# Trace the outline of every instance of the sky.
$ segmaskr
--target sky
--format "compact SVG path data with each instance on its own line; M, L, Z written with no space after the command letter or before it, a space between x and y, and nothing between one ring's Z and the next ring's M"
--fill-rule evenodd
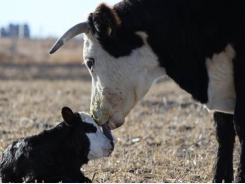
M74 25L86 19L86 18L89 13L94 11L98 4L104 2L109 5L113 5L121 0L1 0L0 13L0 27L6 27L10 23L18 24L22 24L26 23L30 26L31 36L36 38L55 37L59 37L67 30Z

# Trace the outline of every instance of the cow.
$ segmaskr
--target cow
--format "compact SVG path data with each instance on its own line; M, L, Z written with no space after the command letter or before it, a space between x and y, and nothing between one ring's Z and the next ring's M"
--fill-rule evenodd
M124 0L111 7L103 3L98 6L93 13L89 14L87 20L76 25L68 30L56 43L50 52L52 54L70 39L79 34L84 33L84 47L83 51L84 61L92 77L91 114L100 126L106 124L112 130L123 125L125 118L138 101L142 99L156 79L166 75L173 79L182 89L191 94L193 99L204 105L209 111L214 113L214 120L216 127L217 140L219 144L214 174L213 182L233 182L233 149L236 135L238 135L241 147L240 160L236 181L245 183L245 52L245 2L240 0L226 1L215 0L211 1L205 0Z

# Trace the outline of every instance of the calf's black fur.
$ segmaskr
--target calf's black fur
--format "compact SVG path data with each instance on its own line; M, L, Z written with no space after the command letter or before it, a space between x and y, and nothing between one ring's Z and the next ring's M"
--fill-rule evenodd
M82 122L80 115L77 113L73 113L71 109L64 107L62 110L62 114L64 121L55 127L49 130L46 130L39 134L25 138L21 138L13 142L3 153L0 169L1 176L4 183L11 182L87 182L91 182L91 180L83 175L80 169L82 165L87 163L90 143L86 133L92 133L97 131L96 127L89 123Z

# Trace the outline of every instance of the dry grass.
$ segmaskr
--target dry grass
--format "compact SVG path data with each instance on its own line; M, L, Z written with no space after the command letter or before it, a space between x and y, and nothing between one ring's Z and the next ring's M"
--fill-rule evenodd
M66 62L73 63L81 63L83 57L82 53L83 41L82 39L74 39L70 41L66 44L57 52L58 54L51 55L48 53L51 48L56 40L51 39L47 40L41 40L19 39L12 39L0 38L0 62L3 62L20 63L68 63Z
M171 80L166 80L155 83L147 95L131 112L123 126L113 131L115 138L115 149L110 157L92 161L82 169L86 176L92 178L95 174L94 182L210 182L212 179L212 171L215 160L217 147L215 136L214 124L211 115L199 105L193 103L190 96L186 93L178 88ZM13 140L30 135L36 134L45 129L55 126L57 123L62 121L60 111L63 106L68 106L77 111L89 111L91 87L91 82L87 69L79 64L56 65L34 64L19 65L15 64L0 64L0 151L0 157L2 152ZM236 166L238 161L238 145L236 145L234 160Z

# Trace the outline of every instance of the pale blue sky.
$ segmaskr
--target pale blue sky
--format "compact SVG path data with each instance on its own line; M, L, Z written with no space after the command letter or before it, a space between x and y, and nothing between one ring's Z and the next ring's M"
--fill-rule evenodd
M85 19L88 14L93 11L99 3L104 2L110 5L113 5L121 0L0 0L0 27L4 27L10 23L25 23L29 24L31 31L31 36L34 37L40 36L42 37L53 36L58 37L62 35L67 29L81 21Z

